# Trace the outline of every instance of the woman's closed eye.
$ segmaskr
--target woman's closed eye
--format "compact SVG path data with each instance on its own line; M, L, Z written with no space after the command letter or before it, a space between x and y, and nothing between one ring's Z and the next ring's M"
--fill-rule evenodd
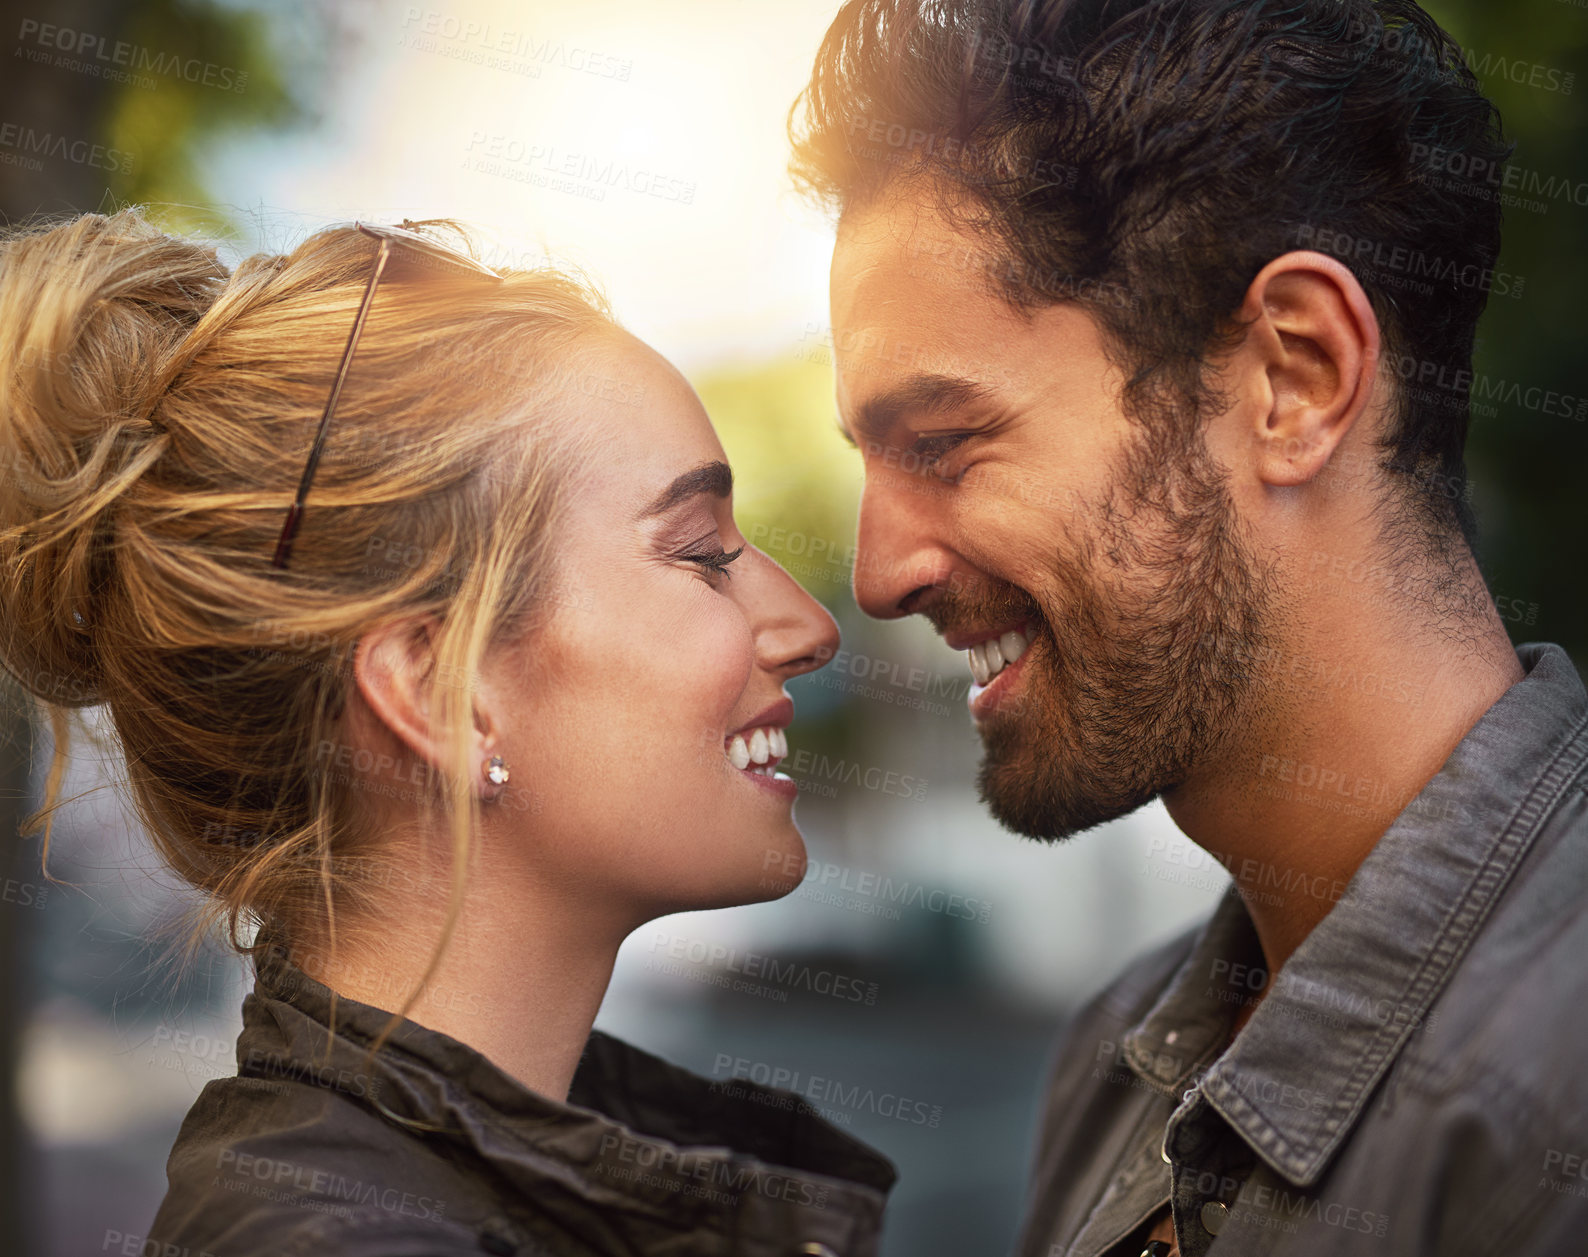
M730 552L722 548L719 541L716 550L696 550L678 555L680 560L696 565L709 578L719 577L730 580L732 574L728 569L729 565L739 558L746 548L742 545Z

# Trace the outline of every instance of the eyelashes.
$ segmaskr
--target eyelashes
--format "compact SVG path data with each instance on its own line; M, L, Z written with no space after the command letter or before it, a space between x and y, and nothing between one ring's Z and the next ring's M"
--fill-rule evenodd
M714 552L683 554L679 556L681 560L695 564L708 574L720 575L725 578L731 578L732 574L728 566L739 558L746 548L742 545L731 552L720 549Z
M954 433L919 437L910 447L910 452L920 457L920 470L929 474L942 474L941 465L948 455L969 439L970 433Z

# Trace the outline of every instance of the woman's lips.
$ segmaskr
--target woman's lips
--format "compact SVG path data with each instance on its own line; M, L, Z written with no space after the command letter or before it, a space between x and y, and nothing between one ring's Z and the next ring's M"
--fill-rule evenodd
M769 775L744 769L737 771L737 775L745 779L756 787L770 792L784 799L794 799L798 793L798 785L794 779L782 773L775 772Z
M797 784L787 775L776 772L776 766L789 754L785 728L793 720L793 701L786 694L747 723L728 735L724 743L724 752L732 767L755 785L785 798L793 798L798 792Z

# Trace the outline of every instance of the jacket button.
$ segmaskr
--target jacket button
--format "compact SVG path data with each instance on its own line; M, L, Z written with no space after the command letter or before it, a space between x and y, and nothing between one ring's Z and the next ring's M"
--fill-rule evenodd
M1220 1201L1207 1201L1200 1209L1200 1220L1203 1227L1210 1235L1217 1235L1223 1229L1225 1221L1229 1213L1228 1207Z
M823 1243L817 1242L807 1242L800 1245L795 1251L796 1257L840 1257L835 1251Z

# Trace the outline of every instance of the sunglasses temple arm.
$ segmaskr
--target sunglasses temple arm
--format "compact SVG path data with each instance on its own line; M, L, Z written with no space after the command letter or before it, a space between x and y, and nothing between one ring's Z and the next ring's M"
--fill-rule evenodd
M315 472L327 431L372 303L373 296L391 252L391 241L382 239L373 270L360 304L325 408L322 414L297 493L273 556L272 565L278 568L285 568L291 552L291 546L303 513L304 502Z

